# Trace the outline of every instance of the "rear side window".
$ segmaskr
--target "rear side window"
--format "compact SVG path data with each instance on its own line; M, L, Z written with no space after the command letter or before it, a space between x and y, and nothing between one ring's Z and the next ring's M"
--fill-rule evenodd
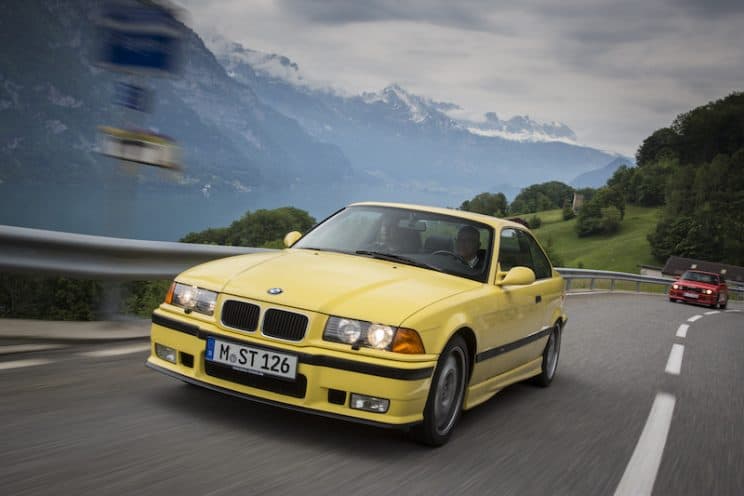
M552 276L552 272L550 264L546 256L536 241L529 234L519 231L524 235L527 240L532 258L533 266L533 270L535 273L536 279L544 279Z
M500 271L507 271L516 266L528 267L534 271L536 279L544 279L552 276L552 272L550 264L544 253L532 236L521 230L510 228L506 228L501 231L499 253Z

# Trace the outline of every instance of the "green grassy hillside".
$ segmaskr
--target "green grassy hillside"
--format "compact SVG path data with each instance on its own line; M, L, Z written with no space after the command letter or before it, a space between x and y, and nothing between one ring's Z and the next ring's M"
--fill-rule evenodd
M619 232L612 235L603 235L578 238L575 229L576 219L563 222L561 209L540 212L536 213L542 219L542 226L532 231L544 247L552 240L552 249L562 260L564 266L638 273L640 264L659 265L652 255L646 236L655 227L661 212L661 208L646 208L628 205Z

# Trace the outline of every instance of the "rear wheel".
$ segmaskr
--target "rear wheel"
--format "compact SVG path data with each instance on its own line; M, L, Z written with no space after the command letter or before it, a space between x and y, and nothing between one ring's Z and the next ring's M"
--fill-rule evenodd
M458 335L452 338L445 347L439 358L430 389L424 412L424 419L422 423L413 428L412 433L415 439L420 442L432 446L440 446L447 442L461 414L469 367L469 356L466 343L462 337Z
M561 328L559 323L555 324L550 333L549 338L544 350L542 358L542 370L539 376L534 377L533 382L540 387L547 387L551 384L556 372L560 354L561 338Z

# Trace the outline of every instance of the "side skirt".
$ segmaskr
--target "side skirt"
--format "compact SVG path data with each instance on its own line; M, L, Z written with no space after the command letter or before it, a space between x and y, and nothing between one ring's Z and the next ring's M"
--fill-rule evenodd
M542 369L542 356L539 357L516 368L493 377L480 383L470 386L467 390L463 408L466 410L470 409L488 400L502 389L510 385L540 374Z

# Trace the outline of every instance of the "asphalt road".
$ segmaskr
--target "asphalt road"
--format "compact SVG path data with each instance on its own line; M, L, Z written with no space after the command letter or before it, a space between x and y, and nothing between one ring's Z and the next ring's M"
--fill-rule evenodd
M723 312L707 315L707 308L671 303L660 297L618 294L568 297L567 310L569 315L557 377L549 389L516 384L464 416L450 443L436 450L413 444L403 433L341 422L256 404L187 385L144 368L144 342L73 344L51 349L7 348L29 345L23 342L0 342L0 493L11 495L44 494L302 495L353 494L376 495L399 494L597 495L614 494L625 474L631 458L646 454L636 448L657 394L666 392L676 400L653 488L653 495L742 495L744 486L744 312ZM665 372L673 344L685 346L678 375ZM684 337L678 337L680 324L689 326ZM703 316L692 323L686 320L695 315ZM641 457L641 468L652 466Z

